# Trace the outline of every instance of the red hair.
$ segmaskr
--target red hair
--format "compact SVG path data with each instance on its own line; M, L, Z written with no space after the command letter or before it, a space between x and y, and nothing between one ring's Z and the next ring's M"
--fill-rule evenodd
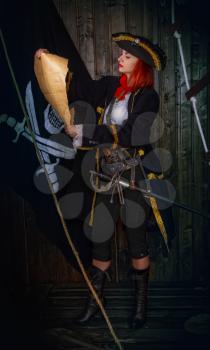
M129 80L128 84L132 91L136 91L138 88L145 87L154 87L154 74L153 67L144 62L140 59L139 58L135 66L132 74Z

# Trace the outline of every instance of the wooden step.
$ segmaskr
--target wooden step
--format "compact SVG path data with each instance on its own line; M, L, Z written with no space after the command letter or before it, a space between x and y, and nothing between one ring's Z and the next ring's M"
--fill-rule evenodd
M150 285L148 296L148 314L147 321L142 329L136 330L131 330L128 325L127 320L131 313L133 301L133 290L129 285L119 286L119 284L113 284L105 287L105 295L107 300L106 311L112 325L117 335L122 342L123 350L180 350L188 348L198 350L206 340L210 341L210 334L203 334L199 335L191 333L185 329L186 321L193 316L206 313L210 315L210 295L208 289L202 286L166 286ZM85 349L84 342L89 350L105 350L118 349L103 317L100 312L86 325L82 326L75 325L74 320L80 313L85 304L88 288L84 285L65 285L51 286L44 298L40 298L41 302L37 311L39 323L40 341L46 350L64 350L71 349L78 350Z

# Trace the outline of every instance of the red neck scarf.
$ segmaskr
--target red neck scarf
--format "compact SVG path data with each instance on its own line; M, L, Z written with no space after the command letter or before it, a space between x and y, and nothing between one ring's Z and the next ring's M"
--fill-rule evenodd
M120 85L116 90L114 95L118 100L122 100L126 97L125 96L128 92L132 92L132 88L127 85L127 76L124 74L123 74L120 79Z

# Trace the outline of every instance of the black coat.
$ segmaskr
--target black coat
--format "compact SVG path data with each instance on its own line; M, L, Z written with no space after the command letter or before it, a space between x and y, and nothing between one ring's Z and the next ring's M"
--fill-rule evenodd
M111 144L116 143L125 148L142 148L145 154L152 150L152 147L150 141L150 129L157 115L159 107L159 97L156 91L152 88L143 88L138 90L130 95L128 103L128 119L124 121L123 126L111 125L107 125L103 124L103 114L104 110L110 103L119 84L119 77L109 76L104 77L98 80L93 80L88 77L83 78L79 72L72 72L72 78L68 92L69 103L77 101L84 101L92 106L96 114L93 116L92 121L85 122L79 118L75 120L75 124L84 123L82 146L87 147L93 147L105 144ZM158 164L157 168L157 172L160 172L160 167Z
M134 149L143 151L142 159L146 174L152 173L161 174L160 162L152 151L152 145L150 141L150 135L151 127L157 115L159 108L159 97L156 91L152 88L142 88L131 94L128 103L128 117L124 122L122 126L103 124L103 114L105 109L111 101L117 88L120 84L119 77L111 76L107 76L97 80L92 80L85 68L73 60L69 60L69 71L66 78L67 86L67 93L70 106L75 107L74 124L83 124L83 133L82 146L78 151L77 156L75 160L74 171L75 176L72 180L72 187L73 191L81 191L82 186L81 182L85 182L84 199L84 205L80 217L83 221L87 214L91 208L93 198L87 184L89 176L89 170L94 169L95 157L95 150L103 145L110 145L117 144L130 150ZM173 236L172 220L172 214L170 209L168 210L160 210L159 213L165 225L166 231L170 230L169 237ZM84 151L92 148L92 158L87 161L89 168L86 168L86 181L84 181L84 171L82 176L82 164L86 156ZM154 232L153 236L157 238L157 230L160 234L160 229L152 216L150 230ZM81 106L85 101L86 107L91 109L91 113L81 113ZM162 243L161 235L159 235L159 244L163 247ZM149 162L146 156L150 153ZM144 156L146 160L144 163Z

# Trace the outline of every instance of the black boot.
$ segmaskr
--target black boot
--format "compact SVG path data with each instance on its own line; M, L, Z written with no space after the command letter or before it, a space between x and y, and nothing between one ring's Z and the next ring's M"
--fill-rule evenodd
M144 324L146 320L147 308L147 292L148 288L149 272L149 268L142 270L137 270L133 268L131 272L131 277L134 285L135 295L135 303L132 315L130 319L129 320L129 324L130 328L132 328L136 329L141 328Z
M105 272L94 266L89 267L89 274L91 282L95 290L103 304L104 304L103 291L106 278L106 272ZM90 291L89 292L88 298L86 304L86 305L82 313L79 317L75 319L75 323L76 322L80 324L84 324L87 322L99 311L99 307L94 297Z

